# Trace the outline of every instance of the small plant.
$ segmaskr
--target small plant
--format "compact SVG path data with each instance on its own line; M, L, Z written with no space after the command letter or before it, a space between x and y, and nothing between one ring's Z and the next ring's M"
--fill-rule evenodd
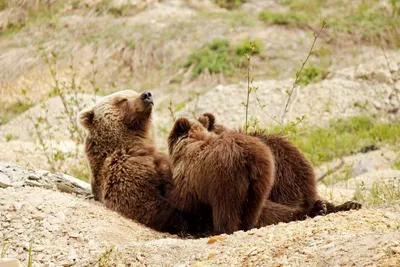
M326 73L324 70L313 65L310 66L304 69L303 72L299 78L298 84L304 86L309 84L315 82L323 80L326 75Z
M4 258L6 255L11 245L11 242L5 241L3 241L2 244L1 252L0 254L0 258Z
M9 142L13 140L17 140L18 138L18 137L11 134L7 134L5 138L7 143L8 142Z
M103 267L109 266L108 263L112 255L112 254L116 252L114 246L113 246L109 248L108 248L102 253L98 259L94 264L88 265L89 266L96 267L94 266Z
M6 107L4 108L0 108L1 112L2 110L2 114L0 117L0 125L5 124L11 120L13 118L29 109L32 105L28 103L19 100L11 104L7 105L6 103L1 103L0 101L0 106Z
M214 2L218 5L223 8L229 9L233 9L238 7L242 5L242 4L246 2L246 0L214 0Z
M32 267L33 265L32 247L32 245L33 241L31 239L29 243L28 254L28 260L27 267Z
M250 51L249 42L248 40L243 41L239 46L232 47L227 39L215 39L207 44L200 50L191 54L183 67L189 68L190 66L194 66L192 73L192 77L196 77L205 72L214 73L222 73L226 75L231 75L238 69L247 66L247 60L243 60L243 55ZM262 50L262 43L259 41L254 41L253 46L252 55L260 54Z
M56 119L60 125L66 125L61 131L65 130L69 137L74 143L73 148L69 147L62 141L55 139L54 122L49 122L49 109L43 102L40 107L40 114L33 115L30 111L28 117L33 127L33 134L36 138L37 143L37 147L45 157L52 171L56 172L60 171L69 173L74 176L83 180L88 180L88 173L86 165L79 150L79 146L83 144L84 138L84 131L78 126L77 117L77 113L81 110L86 107L83 103L82 93L84 92L82 86L77 84L74 68L73 56L69 67L72 73L70 81L61 80L58 76L57 67L57 61L58 57L57 53L47 53L43 48L39 48L43 58L48 67L50 73L53 80L51 96L59 98L62 106L62 112ZM93 102L96 102L96 96L99 90L95 82L97 71L95 64L95 58L96 52L90 62L92 66L92 71L89 83L91 85L93 93ZM21 93L25 98L25 102L32 106L33 102L28 96L26 90L22 90Z
M386 181L382 179L383 180L377 180L373 181L371 188L367 189L364 183L365 182L357 183L356 188L355 192L353 196L354 200L358 200L371 205L377 205L395 200L400 200L400 182L398 179L394 179Z
M230 45L228 40L224 39L214 39L213 41L207 44L204 48L197 52L191 54L188 60L185 65L185 68L195 64L192 74L194 77L199 76L202 72L207 71L211 73L223 73L228 75L232 73L234 67L229 55Z
M269 24L283 25L296 26L303 26L307 24L308 23L308 19L306 16L299 13L279 12L275 12L267 10L263 10L265 11L261 11L259 15L259 19Z
M240 45L236 46L235 50L237 55L240 56L247 54L253 56L251 55L256 55L261 53L263 46L262 42L258 40L251 41L249 40L244 40Z

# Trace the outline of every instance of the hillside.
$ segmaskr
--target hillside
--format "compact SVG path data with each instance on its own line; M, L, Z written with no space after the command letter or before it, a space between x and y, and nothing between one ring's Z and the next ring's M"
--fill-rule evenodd
M31 239L34 266L307 266L369 265L390 266L400 265L399 227L400 223L400 1L344 0L325 1L287 0L70 0L63 1L0 0L0 138L0 241L3 249L11 245L0 257L18 258L25 266ZM151 91L155 99L153 124L156 143L160 150L166 151L166 138L176 116L196 117L205 112L214 112L218 121L230 127L244 127L247 118L249 128L275 133L280 132L302 150L315 169L320 195L337 203L353 199L363 203L363 210L337 214L237 233L214 240L215 244L208 244L209 239L187 240L155 232L121 217L89 199L89 172L83 151L84 132L77 124L77 112L94 103L102 96L124 89L131 89L139 92Z

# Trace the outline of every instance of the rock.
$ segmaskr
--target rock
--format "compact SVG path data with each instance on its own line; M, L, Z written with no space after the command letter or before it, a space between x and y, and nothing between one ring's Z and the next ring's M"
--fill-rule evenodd
M3 188L10 186L11 186L11 180L8 176L8 175L5 174L0 172L0 187Z
M90 185L85 182L68 175L61 173L57 173L51 174L50 172L41 170L37 171L33 170L26 170L17 165L5 163L0 162L0 188L9 187L18 187L25 186L42 187L50 189L55 188L62 192L73 193L84 196L90 196Z
M393 246L395 247L391 247L390 250L393 252L391 253L398 254L400 255L400 247L398 246Z
M23 267L22 263L16 259L4 258L0 258L0 266L3 267Z
M388 149L384 148L377 150L376 146L368 146L361 149L361 153L357 153L349 156L343 157L343 162L341 159L337 159L331 162L322 165L316 168L315 171L317 179L323 175L330 172L334 175L342 177L347 179L361 175L365 173L380 170L385 170L390 169L396 160L397 156L395 152ZM327 175L326 179L331 175Z
M221 236L214 236L209 239L207 243L208 244L214 244L214 243L223 241L227 239L227 236L223 235L219 235Z

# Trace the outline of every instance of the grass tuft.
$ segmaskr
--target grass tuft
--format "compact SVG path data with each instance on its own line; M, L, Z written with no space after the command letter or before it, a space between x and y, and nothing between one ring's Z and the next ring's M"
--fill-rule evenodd
M363 116L357 116L344 119L336 119L331 121L329 127L325 128L317 127L297 127L293 129L293 134L288 137L306 156L314 165L318 165L349 154L360 151L364 147L372 145L378 146L381 144L395 145L400 143L400 123L381 123L372 118ZM279 128L275 128L273 132L279 132Z
M250 40L245 40L239 45L233 48L227 39L214 39L199 50L189 55L189 57L184 66L184 67L189 68L190 66L194 66L192 73L193 78L199 76L201 73L208 72L213 74L218 73L222 73L229 76L247 65L247 61L243 57L243 55L250 51ZM257 40L253 41L255 48L252 53L253 55L261 54L262 50L262 43Z
M259 19L268 24L282 25L297 26L302 26L306 25L309 21L308 17L299 13L281 12L276 12L268 10L263 10L265 11L261 11L259 15Z

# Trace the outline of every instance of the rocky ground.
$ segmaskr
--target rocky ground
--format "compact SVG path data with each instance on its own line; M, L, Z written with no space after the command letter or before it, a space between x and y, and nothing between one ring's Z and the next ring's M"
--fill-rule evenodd
M26 266L30 241L32 241L33 266L344 266L400 266L400 171L394 169L400 144L381 144L370 151L356 151L315 167L316 176L319 181L318 190L323 197L336 203L356 199L364 204L363 210L341 213L217 237L198 239L184 239L153 231L108 210L89 198L89 185L71 176L87 178L88 172L78 131L70 132L78 111L95 102L100 96L121 89L150 90L155 97L154 131L158 147L165 151L165 140L172 123L171 109L174 116L195 117L204 112L213 112L219 121L231 127L242 126L245 120L243 103L247 93L246 78L242 70L230 75L203 73L197 78L191 77L191 69L183 67L189 55L213 39L223 37L236 46L247 39L257 39L264 45L262 56L252 57L251 69L257 91L250 94L249 117L258 120L260 128L278 125L287 99L286 91L292 87L295 75L306 56L313 40L312 35L321 23L302 26L266 24L258 18L258 13L266 8L273 11L286 11L290 9L284 2L302 3L303 1L249 0L233 11L220 8L211 0L155 0L69 1L53 10L40 10L36 19L25 10L33 1L10 1L15 5L0 10L0 117L0 225L1 257L16 258ZM306 66L316 66L324 71L324 79L295 88L284 123L306 116L301 125L326 127L331 119L363 115L394 124L400 122L400 52L393 43L383 47L362 36L365 32L348 34L333 31L329 26L322 33ZM389 1L342 1L331 1L322 13L333 17L362 3L373 4L377 8L391 9ZM57 83L72 104L69 118L63 102L55 90ZM52 172L46 153L58 158L60 165L55 167L71 175ZM22 28L8 26L26 21ZM50 65L43 56L44 50L50 58ZM395 39L384 32L382 38ZM83 168L78 172L70 166Z
M175 236L156 232L122 217L116 213L108 210L98 203L88 199L86 194L88 186L69 177L67 183L70 189L68 194L59 186L54 186L53 174L41 171L24 170L14 165L1 164L0 177L0 239L4 240L3 246L9 246L4 256L8 258L15 258L26 264L31 240L32 255L34 266L95 266L100 261L107 266L293 266L394 266L400 265L400 203L396 202L359 210L334 214L298 222L284 223L244 232L240 231L232 234L199 239L181 239ZM381 172L379 176L389 179L400 179L400 171ZM364 175L348 182L359 180L371 181L376 175ZM59 175L57 184L66 179ZM355 190L350 185L346 190Z

